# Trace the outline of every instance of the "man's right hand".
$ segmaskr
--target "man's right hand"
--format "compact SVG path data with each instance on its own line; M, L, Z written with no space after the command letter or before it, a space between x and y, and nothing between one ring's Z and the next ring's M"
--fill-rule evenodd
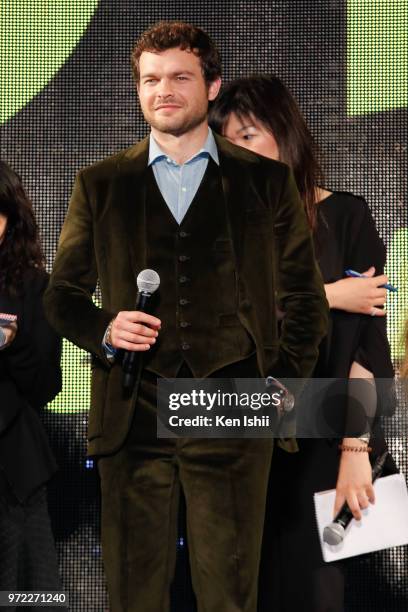
M132 351L147 351L156 341L158 332L161 328L161 321L156 317L140 311L120 311L114 320L111 328L110 343L115 349L122 349Z

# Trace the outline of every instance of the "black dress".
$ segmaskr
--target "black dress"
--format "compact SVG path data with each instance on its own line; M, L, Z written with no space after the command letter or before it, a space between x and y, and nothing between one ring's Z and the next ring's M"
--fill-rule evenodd
M57 590L61 588L58 572L55 549L47 509L45 484L55 472L57 467L45 432L40 419L40 410L59 393L61 386L60 356L61 348L60 339L50 327L45 318L42 303L42 296L49 280L45 272L34 269L25 274L22 294L16 298L0 293L0 312L18 314L18 330L14 341L0 352L0 590Z
M339 612L343 610L345 572L346 562L324 563L322 556L314 511L313 494L318 491L335 488L339 464L338 440L298 439L299 453L289 453L275 447L271 470L260 578L260 611L266 612ZM385 261L385 248L378 234L369 207L363 199L344 193L334 193L318 204L318 220L315 235L316 253L325 283L333 282L345 277L344 271L349 268L362 272L375 265L377 275L383 272ZM393 378L393 370L386 332L386 318L354 314L332 309L328 334L321 345L315 376L322 378L347 378L352 364L355 360L368 369L378 378ZM385 447L385 440L377 425L373 454L379 454ZM397 472L394 462L389 457L384 473ZM390 410L380 388L377 396L384 404L382 411Z

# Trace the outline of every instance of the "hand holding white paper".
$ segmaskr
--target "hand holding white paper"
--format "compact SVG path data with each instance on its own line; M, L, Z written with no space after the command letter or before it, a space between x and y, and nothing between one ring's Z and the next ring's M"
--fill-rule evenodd
M333 511L335 496L335 490L314 493L314 500L317 523L323 557L326 562L334 561L396 546L408 544L408 492L404 476L398 473L378 479L374 484L376 499L375 504L362 511L362 517L361 521L352 520L346 531L346 535L342 543L335 546L329 545L323 541L323 530L333 519Z

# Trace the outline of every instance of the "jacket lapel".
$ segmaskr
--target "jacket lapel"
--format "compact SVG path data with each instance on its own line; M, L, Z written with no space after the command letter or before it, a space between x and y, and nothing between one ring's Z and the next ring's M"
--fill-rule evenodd
M242 247L244 243L246 208L250 186L249 175L247 177L246 164L240 164L241 158L254 162L254 156L248 156L244 149L240 149L229 143L226 139L214 134L218 148L223 189L226 203L227 220L234 249L237 270L240 271L242 267ZM242 171L239 171L240 165Z
M124 221L123 234L119 238L127 237L131 265L135 281L138 273L146 267L147 263L146 236L146 174L148 170L148 159L149 139L148 137L127 150L119 164L118 173L120 188L120 195L121 217ZM241 271L243 241L245 229L246 210L251 184L246 168L247 164L240 164L240 159L257 163L256 157L242 149L232 145L225 139L214 133L218 150L223 189L226 203L227 219L234 250L237 270ZM242 172L238 171L241 165Z
M146 174L148 167L149 138L147 137L128 150L119 164L119 169L121 200L121 217L124 221L123 234L119 239L123 240L126 235L129 251L129 256L135 284L138 273L146 268Z

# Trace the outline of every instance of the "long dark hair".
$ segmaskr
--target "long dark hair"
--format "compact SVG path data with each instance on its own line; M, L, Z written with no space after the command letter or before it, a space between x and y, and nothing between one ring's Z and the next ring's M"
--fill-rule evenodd
M316 188L322 181L322 173L317 158L317 147L295 100L281 80L277 76L259 75L254 75L249 77L237 79L227 84L214 102L210 111L209 122L212 128L219 133L223 134L229 117L233 113L241 120L252 116L264 125L273 135L279 148L280 160L292 168L298 188L304 204L310 226L314 230L316 223Z
M6 233L0 247L0 290L12 294L20 294L24 274L27 269L34 268L44 269L44 257L40 243L38 227L35 218L31 202L25 192L20 178L4 161L0 160L0 213L7 218L7 224Z

